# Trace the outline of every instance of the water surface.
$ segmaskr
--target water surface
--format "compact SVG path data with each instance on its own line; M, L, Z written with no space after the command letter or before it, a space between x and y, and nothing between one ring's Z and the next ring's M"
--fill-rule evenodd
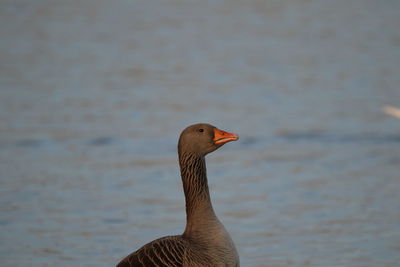
M185 223L184 201L177 163L176 144L180 131L188 125L197 122L208 122L241 135L240 141L225 146L208 157L209 182L215 210L234 239L244 266L398 266L400 256L400 121L385 115L380 109L385 105L400 106L400 1L330 1L304 0L256 1L40 1L4 1L0 13L1 27L0 136L0 261L2 266L113 266L124 256L150 240L164 235L181 233Z

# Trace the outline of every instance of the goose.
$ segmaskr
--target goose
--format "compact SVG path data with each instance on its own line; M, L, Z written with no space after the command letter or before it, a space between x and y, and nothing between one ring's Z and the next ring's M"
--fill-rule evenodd
M214 212L210 197L207 179L205 156L226 143L240 139L237 134L227 132L205 123L190 125L181 133L178 144L178 152L180 169L186 204L186 226L183 234L163 237L146 244L120 261L117 267L135 267L144 266L149 267L174 266L179 267L183 266L198 267L240 267L238 252L229 234Z

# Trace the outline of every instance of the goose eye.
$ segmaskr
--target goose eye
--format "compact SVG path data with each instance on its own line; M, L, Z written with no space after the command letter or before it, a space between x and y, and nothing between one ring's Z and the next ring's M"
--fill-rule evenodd
M204 129L201 128L197 131L201 132L204 132Z

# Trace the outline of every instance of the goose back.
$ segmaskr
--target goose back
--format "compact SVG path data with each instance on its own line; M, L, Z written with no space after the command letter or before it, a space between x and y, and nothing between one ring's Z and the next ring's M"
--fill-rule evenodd
M196 239L179 235L180 236L168 236L157 239L145 245L136 251L124 258L116 267L212 267L239 267L239 260L234 246L232 241L228 235L223 237L223 243L210 242L206 240ZM216 240L221 238L216 236Z

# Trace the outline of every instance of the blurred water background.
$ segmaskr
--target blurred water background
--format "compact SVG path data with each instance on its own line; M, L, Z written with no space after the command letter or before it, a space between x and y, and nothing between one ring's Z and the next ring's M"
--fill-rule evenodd
M400 266L400 121L385 115L381 110L384 105L400 106L400 0L259 0L203 1L185 0L155 1L135 0L69 0L3 0L0 4L0 266L114 266L121 258L154 238L183 231L185 221L184 202L176 154L177 138L182 129L191 123L206 122L241 135L241 139L222 148L208 157L208 176L215 209L236 243L243 266Z

